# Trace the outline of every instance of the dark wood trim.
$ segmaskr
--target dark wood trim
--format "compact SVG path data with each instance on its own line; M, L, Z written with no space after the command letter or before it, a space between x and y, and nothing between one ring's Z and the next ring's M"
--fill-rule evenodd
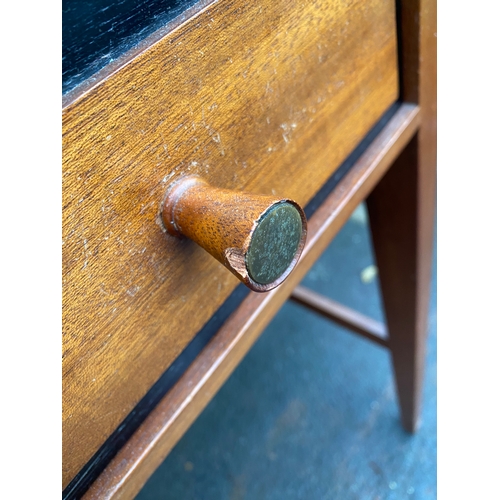
M420 123L419 107L411 104L402 104L387 124L312 216L308 224L308 240L295 270L281 286L265 294L251 292L225 323L171 390L163 398L91 487L83 498L87 499L106 499L133 498L216 393L257 339L260 334L343 225L359 203L364 200L417 131Z
M389 340L403 425L410 432L415 432L419 424L422 386L424 371L433 238L434 234L436 182L436 0L421 0L417 1L399 1L398 8L400 33L401 93L403 99L418 103L422 111L422 123L417 134L403 151L395 163L368 198L367 203L389 335Z
M388 337L385 325L356 311L329 298L315 292L305 287L299 285L293 291L290 297L290 300L307 308L351 331L383 347L388 347Z
M75 500L81 497L130 438L163 397L175 384L232 313L241 303L250 291L245 285L240 284L231 294L222 305L188 345L181 354L169 367L156 382L89 461L73 479L63 491L63 500Z

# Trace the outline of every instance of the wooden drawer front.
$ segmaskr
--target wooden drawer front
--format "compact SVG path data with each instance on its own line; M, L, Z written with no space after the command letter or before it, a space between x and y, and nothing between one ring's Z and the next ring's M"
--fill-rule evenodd
M198 173L216 186L290 197L305 205L398 95L394 0L335 0L300 3L288 0L253 2L221 0L199 12L63 110L63 324L63 486L67 485L238 284L236 278L189 240L180 241L164 234L158 218L161 199L168 184L183 173Z

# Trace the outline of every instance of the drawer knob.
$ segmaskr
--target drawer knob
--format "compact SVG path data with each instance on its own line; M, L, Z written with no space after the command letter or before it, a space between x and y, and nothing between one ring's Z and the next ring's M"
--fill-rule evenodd
M271 290L283 282L293 269L299 258L305 243L306 235L306 220L304 212L298 204L290 199L252 194L213 187L198 176L188 176L181 179L171 185L167 191L162 207L162 219L168 233L177 237L187 237L197 243L226 267L251 289L258 292Z

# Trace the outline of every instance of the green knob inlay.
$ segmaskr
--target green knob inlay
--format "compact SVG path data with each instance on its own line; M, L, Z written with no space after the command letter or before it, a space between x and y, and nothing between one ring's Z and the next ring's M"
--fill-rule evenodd
M283 202L272 207L260 220L252 236L246 258L246 264L249 275L256 282L264 285L272 283L284 273L291 263L297 251L302 236L302 220L299 212L291 203Z

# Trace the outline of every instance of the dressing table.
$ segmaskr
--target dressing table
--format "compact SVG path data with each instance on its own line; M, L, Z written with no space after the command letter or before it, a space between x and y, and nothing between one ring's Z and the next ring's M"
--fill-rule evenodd
M436 131L436 7L435 0L318 0L313 2L209 0L190 4L146 36L137 35L125 52L67 77L63 103L63 498L133 498L232 372L285 301L291 298L391 350L403 426L410 433L418 428L425 341L435 203ZM359 203L366 199L387 323L379 324L298 285Z

